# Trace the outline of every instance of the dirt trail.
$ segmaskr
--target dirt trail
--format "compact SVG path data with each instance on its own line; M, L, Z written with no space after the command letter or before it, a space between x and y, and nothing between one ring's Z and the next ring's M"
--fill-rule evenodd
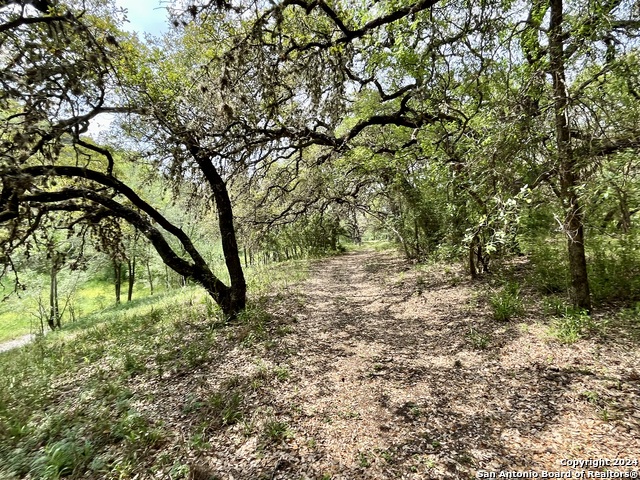
M546 322L533 316L506 322L495 322L481 292L487 286L470 282L462 272L442 266L418 270L393 253L364 251L313 262L308 280L283 292L274 290L267 299L264 324L240 323L213 330L207 313L178 324L185 331L176 354L186 357L171 370L154 357L149 360L146 374L133 376L127 381L136 410L174 434L163 443L162 458L190 465L192 479L319 479L346 480L371 479L471 479L480 471L501 472L568 472L561 459L640 459L640 353L637 345L625 341L623 335L562 345L549 338ZM199 337L208 338L198 356L205 354L206 361L184 369ZM230 421L221 424L220 417L225 414L220 398L237 398ZM595 472L595 466L577 469ZM87 374L97 366L86 365Z
M36 337L32 334L27 334L5 342L0 342L0 353L6 351L12 350L12 349L20 347L29 343Z
M301 303L293 333L286 338L291 376L274 400L276 411L288 412L287 421L295 427L295 439L278 470L305 474L310 478L407 478L473 478L477 470L533 470L566 471L559 461L566 458L640 458L640 378L637 373L638 351L627 346L583 341L566 347L547 339L544 326L532 319L509 323L496 323L465 276L437 271L418 273L399 257L389 253L358 252L319 262L313 268L311 278L302 286Z

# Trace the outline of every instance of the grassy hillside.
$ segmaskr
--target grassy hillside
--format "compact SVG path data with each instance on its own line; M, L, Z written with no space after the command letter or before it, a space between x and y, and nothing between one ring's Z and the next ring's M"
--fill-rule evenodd
M251 295L250 306L236 325L226 326L220 319L218 309L201 288L193 287L183 288L106 309L88 316L25 347L0 354L0 479L30 478L51 479L88 475L92 478L126 478L134 471L162 472L162 478L183 478L189 467L162 449L176 442L177 432L159 415L140 406L140 402L159 402L152 385L160 382L168 390L175 385L172 379L184 377L215 361L224 350L236 344L250 349L256 342L274 341L286 331L262 307L265 301L276 298L279 291L304 278L306 262L290 262L263 268L252 269L247 275ZM229 398L222 390L209 406L224 424L239 421L238 403L242 399L234 393ZM195 404L176 408L201 408ZM205 442L196 435L191 442ZM265 378L272 374L264 367Z

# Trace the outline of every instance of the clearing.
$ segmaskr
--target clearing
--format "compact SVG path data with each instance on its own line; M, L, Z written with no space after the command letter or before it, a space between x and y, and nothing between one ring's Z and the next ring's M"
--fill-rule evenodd
M92 329L97 346L65 354L65 358L79 358L76 374L62 375L47 392L51 407L41 415L57 412L71 418L104 418L104 426L95 425L95 433L79 427L83 439L111 435L91 445L112 444L89 455L81 469L93 471L91 478L174 478L213 479L473 479L478 471L570 471L559 462L564 459L638 459L640 455L640 399L639 348L614 328L605 336L565 345L551 337L541 317L528 316L507 322L495 321L485 299L486 283L468 281L464 275L443 266L417 269L392 252L359 251L312 263L307 280L264 297L246 324L211 327L206 314L176 320L171 342L163 340L163 331L150 332L164 315L155 310L155 318L130 328L135 342ZM108 394L126 406L126 418L149 419L144 435L130 426L117 436L110 424L131 425L131 420L106 419L120 407L96 409L108 383ZM204 308L202 302L187 299L177 310ZM142 348L144 335L150 335L149 348ZM595 466L576 470L599 470Z

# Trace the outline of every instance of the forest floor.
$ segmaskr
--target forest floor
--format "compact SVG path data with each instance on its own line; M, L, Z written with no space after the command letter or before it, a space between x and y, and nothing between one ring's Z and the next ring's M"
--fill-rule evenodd
M64 332L4 354L7 374L0 378L8 388L0 404L0 427L4 416L14 433L0 447L0 478L6 470L6 478L45 478L41 472L73 472L72 478L110 478L219 480L280 479L482 479L482 472L537 472L587 472L640 470L640 466L583 466L572 469L562 460L640 459L640 348L637 336L612 323L604 333L565 345L550 333L551 320L543 316L533 296L524 315L506 322L495 320L487 297L499 281L498 274L473 282L455 266L412 266L395 252L365 250L311 262L306 280L298 280L305 263L269 267L272 276L281 275L280 285L253 297L246 315L236 324L213 323L211 300L189 289L160 300L142 302L138 309L65 336Z
M638 345L613 338L579 341L571 345L562 345L549 336L547 324L532 316L505 323L495 321L476 284L465 280L461 272L444 272L436 267L420 272L394 253L364 251L315 262L309 279L300 286L295 303L290 297L281 303L281 316L295 318L290 332L274 352L273 360L288 370L269 393L255 400L288 430L277 447L228 431L212 440L213 449L198 461L222 478L327 478L338 479L435 478L475 478L479 471L530 471L571 472L562 459L640 459L640 358ZM597 467L579 467L578 471L605 470Z

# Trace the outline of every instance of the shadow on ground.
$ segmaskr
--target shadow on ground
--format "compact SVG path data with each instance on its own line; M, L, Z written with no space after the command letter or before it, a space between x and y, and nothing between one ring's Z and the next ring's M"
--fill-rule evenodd
M609 347L610 358L602 354L602 345L585 343L577 346L560 346L544 337L543 327L531 319L510 323L497 323L479 300L478 287L456 273L418 272L393 253L358 252L316 263L296 299L282 298L270 305L276 323L293 329L262 356L273 365L287 365L287 377L259 388L259 402L247 416L275 418L289 426L291 435L271 443L250 433L238 448L207 458L208 469L223 478L474 478L477 470L560 470L560 459L636 455L640 454L638 409L639 385L633 376L625 377L638 355ZM256 383L252 373L241 381L247 384Z

